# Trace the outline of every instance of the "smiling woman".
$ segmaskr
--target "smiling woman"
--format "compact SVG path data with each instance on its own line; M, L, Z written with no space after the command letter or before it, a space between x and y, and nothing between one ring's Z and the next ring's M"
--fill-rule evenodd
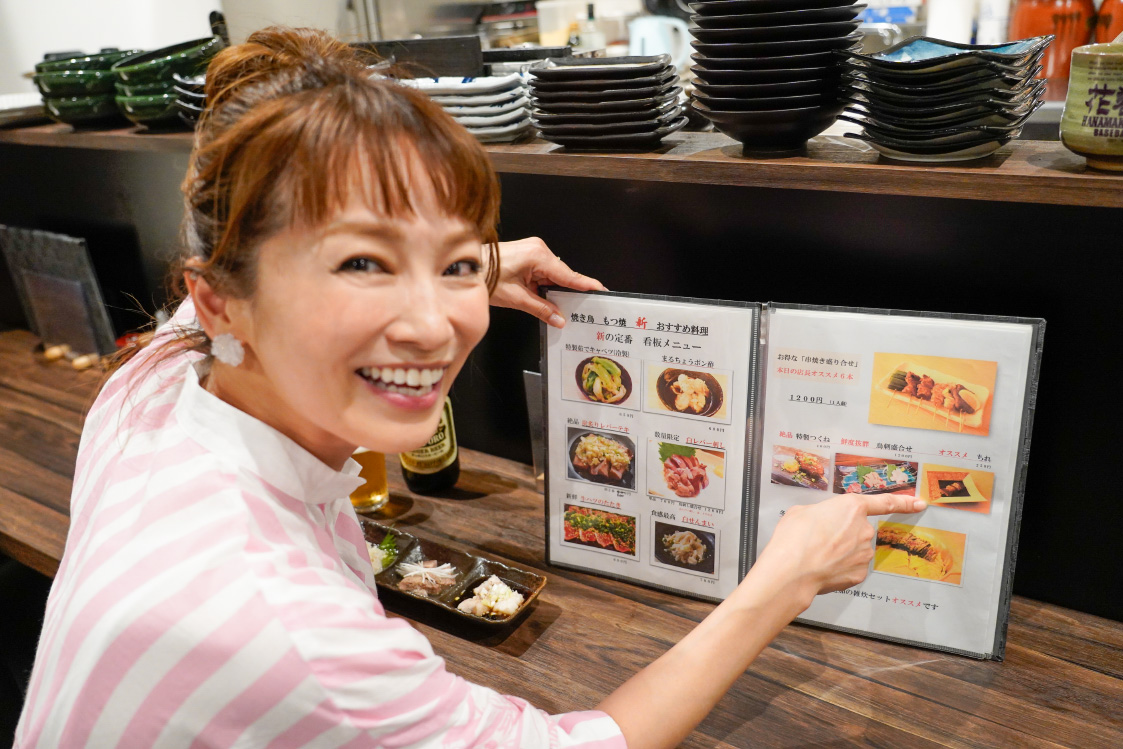
M70 535L49 599L16 746L168 746L625 747L674 746L691 730L768 641L820 591L838 590L863 579L873 552L868 513L910 511L924 503L895 496L844 496L788 512L748 578L697 629L590 711L553 716L449 673L423 636L402 619L388 619L377 597L369 553L348 495L362 482L350 454L358 446L389 453L419 448L434 431L451 382L488 326L488 301L525 310L550 324L563 325L556 308L534 294L540 282L592 291L600 283L572 271L536 239L497 245L498 183L485 153L467 132L422 94L385 79L374 79L359 52L316 31L269 28L216 55L207 72L207 102L187 175L181 301L170 322L120 362L86 417L73 483ZM636 545L626 532L612 543L621 554Z

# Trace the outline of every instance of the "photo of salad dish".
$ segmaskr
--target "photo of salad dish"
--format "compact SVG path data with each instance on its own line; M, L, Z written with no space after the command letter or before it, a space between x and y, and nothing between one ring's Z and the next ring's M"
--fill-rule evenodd
M705 574L713 574L716 566L716 539L714 533L695 528L682 526L656 521L654 525L654 556L656 561L662 564Z
M636 521L634 517L576 505L564 505L564 542L599 549L635 557L636 553Z
M569 432L569 464L570 478L634 490L635 486L635 476L633 464L635 453L634 444L626 436L571 428Z
M830 463L830 456L809 450L777 445L773 450L771 469L771 483L782 485L796 486L823 491L827 491L829 487L826 476Z
M677 369L663 369L656 382L656 391L659 399L665 408L678 413L703 416L712 416L720 410L724 399L722 388L716 377L710 373L697 371Z
M588 400L598 403L611 404L620 404L626 401L632 390L632 380L627 370L615 360L604 357L594 356L581 361L576 369L575 374L579 390Z
M918 472L918 464L914 462L887 460L883 458L841 454L836 454L834 461L835 468L833 493L882 494L892 494L915 495Z

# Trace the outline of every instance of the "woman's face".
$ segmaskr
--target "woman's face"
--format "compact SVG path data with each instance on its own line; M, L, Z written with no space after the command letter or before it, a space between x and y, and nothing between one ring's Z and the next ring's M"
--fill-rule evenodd
M485 334L488 323L488 298L480 239L473 225L442 213L426 180L420 180L410 197L416 214L388 219L355 200L325 225L309 231L287 230L265 241L260 248L257 287L251 299L227 302L228 311L249 351L240 368L226 368L220 388L244 378L234 403L286 434L328 464L339 465L358 445L389 454L422 446L436 429L445 396L471 350Z

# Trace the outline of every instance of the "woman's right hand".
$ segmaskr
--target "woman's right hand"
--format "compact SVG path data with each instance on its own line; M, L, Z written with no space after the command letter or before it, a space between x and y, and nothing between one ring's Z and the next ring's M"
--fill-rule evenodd
M865 579L874 550L873 543L874 529L867 517L873 515L917 512L926 508L926 502L918 498L886 494L866 496L850 494L837 496L816 504L795 506L787 511L754 566L753 572L791 581L804 608L810 605L815 595L849 588Z

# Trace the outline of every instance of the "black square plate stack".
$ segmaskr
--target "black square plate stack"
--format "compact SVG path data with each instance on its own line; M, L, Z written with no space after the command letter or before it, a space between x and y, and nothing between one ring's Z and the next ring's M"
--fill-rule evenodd
M689 4L696 13L693 17L694 55L696 80L693 106L719 130L742 143L746 152L774 153L801 150L807 140L829 127L844 109L839 94L841 67L836 51L853 49L860 41L858 16L866 6L850 0L712 0Z
M657 146L665 136L684 127L687 122L680 99L682 89L678 85L678 77L669 55L602 58L551 58L541 67L531 70L530 85L533 120L543 139L569 148L592 149L645 149Z
M1041 105L1046 81L1034 78L1041 70L1040 60L1053 36L1043 36L997 45L968 45L924 37L911 38L871 56L851 52L839 53L844 60L844 96L848 107L840 118L863 126L862 132L846 134L865 141L884 156L900 160L924 162L960 161L984 157L1019 135L1025 122Z

